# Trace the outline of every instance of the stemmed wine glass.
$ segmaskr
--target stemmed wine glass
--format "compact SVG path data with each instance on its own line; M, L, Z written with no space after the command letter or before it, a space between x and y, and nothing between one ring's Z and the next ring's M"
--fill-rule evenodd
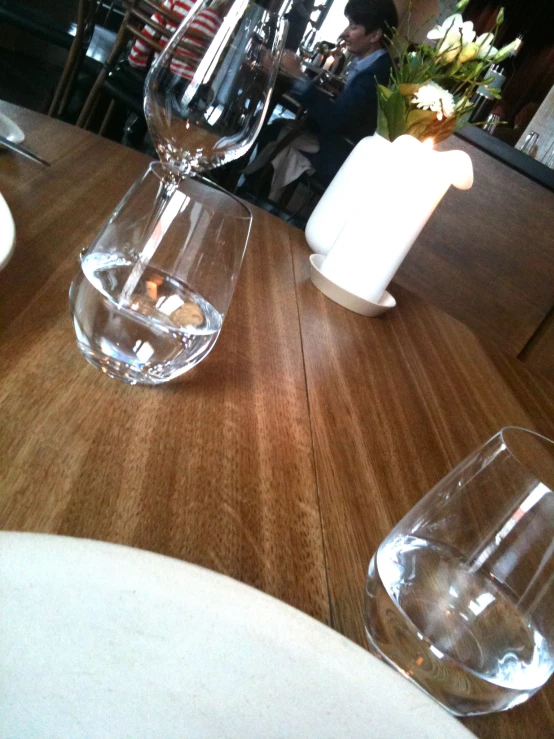
M242 156L250 147L258 134L267 110L278 70L287 24L278 11L247 0L233 0L223 16L214 38L208 43L197 31L202 28L202 13L206 16L206 23L217 23L222 13L221 0L199 0L183 21L151 68L145 84L145 114L149 130L160 159L171 163L184 176L214 168Z
M153 64L145 82L144 109L149 131L161 161L172 165L162 170L162 178L143 233L143 251L140 261L146 263L152 258L155 241L150 238L183 178L201 173L234 160L246 153L257 137L270 101L285 40L288 23L281 15L282 0L261 0L257 4L246 0L197 0ZM125 286L123 293L129 297L133 287L132 283ZM134 275L141 270L138 264Z

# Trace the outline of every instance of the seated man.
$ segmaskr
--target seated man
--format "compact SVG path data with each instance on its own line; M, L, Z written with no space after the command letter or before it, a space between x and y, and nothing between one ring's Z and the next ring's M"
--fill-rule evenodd
M302 77L300 60L288 51L284 53L281 64L284 71L297 78L291 92L307 111L309 133L304 133L288 147L279 153L272 164L275 171L269 197L278 198L279 191L306 171L314 172L327 185L345 161L354 143L376 132L378 105L377 84L388 84L392 62L384 43L385 36L390 37L399 22L393 0L349 0L345 8L345 14L349 23L342 35L347 49L355 58L348 71L343 92L334 100L323 94L310 82ZM245 170L247 178L271 159L271 142L283 137L284 127L282 121L277 121L261 133L259 155Z

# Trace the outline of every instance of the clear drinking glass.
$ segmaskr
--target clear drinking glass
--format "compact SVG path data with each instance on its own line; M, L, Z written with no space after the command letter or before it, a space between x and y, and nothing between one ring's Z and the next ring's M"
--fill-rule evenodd
M527 136L523 145L521 148L521 152L535 159L538 151L538 146L539 134L535 132L530 132Z
M371 650L409 678L455 715L473 715L508 709L530 698L547 680L554 670L554 443L525 429L509 427L501 431L447 475L408 513L385 539L370 562L366 586L366 629Z
M491 114L487 118L485 125L483 126L483 130L488 132L492 134L495 132L497 126L500 122L500 116L496 114Z
M161 160L173 163L184 176L216 167L242 156L254 142L265 117L278 70L288 24L281 15L282 0L266 0L255 3L244 0L208 0L197 3L185 18L151 68L145 84L145 114L149 130ZM202 34L209 27L211 32L217 28L213 39Z
M158 384L175 379L195 366L207 356L218 338L238 277L250 230L251 213L239 200L225 192L192 179L183 180L171 165L155 162L131 188L91 246L81 254L79 269L70 288L70 306L79 347L88 361L110 376L129 383Z

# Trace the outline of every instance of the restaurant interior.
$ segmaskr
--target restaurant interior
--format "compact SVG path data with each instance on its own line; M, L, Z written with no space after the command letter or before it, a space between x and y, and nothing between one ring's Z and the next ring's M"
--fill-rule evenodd
M327 737L537 739L554 735L554 496L554 243L554 1L540 0L0 0L0 605L1 736L20 737Z

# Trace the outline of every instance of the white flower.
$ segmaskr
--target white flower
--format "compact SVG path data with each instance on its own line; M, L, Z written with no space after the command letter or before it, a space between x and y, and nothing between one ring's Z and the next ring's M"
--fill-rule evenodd
M497 49L493 45L494 38L494 34L489 32L480 35L474 42L479 46L478 57L481 59L485 59L494 57L497 53Z
M457 13L450 16L439 26L435 26L427 35L428 39L437 41L437 53L443 56L445 62L452 62L464 47L473 42L476 34L473 27L473 23L469 21L464 22L461 14Z
M430 110L436 113L438 120L451 117L455 110L455 102L452 94L434 82L430 81L419 87L412 100L418 108Z
M513 54L518 51L522 43L522 37L518 37L509 44L503 47L494 55L493 60L494 62L498 62L502 61Z
M457 36L459 41L460 35L464 43L470 43L475 37L475 32L471 21L464 22L461 14L457 13L450 16L440 25L436 26L428 32L427 39L440 41L451 35Z

